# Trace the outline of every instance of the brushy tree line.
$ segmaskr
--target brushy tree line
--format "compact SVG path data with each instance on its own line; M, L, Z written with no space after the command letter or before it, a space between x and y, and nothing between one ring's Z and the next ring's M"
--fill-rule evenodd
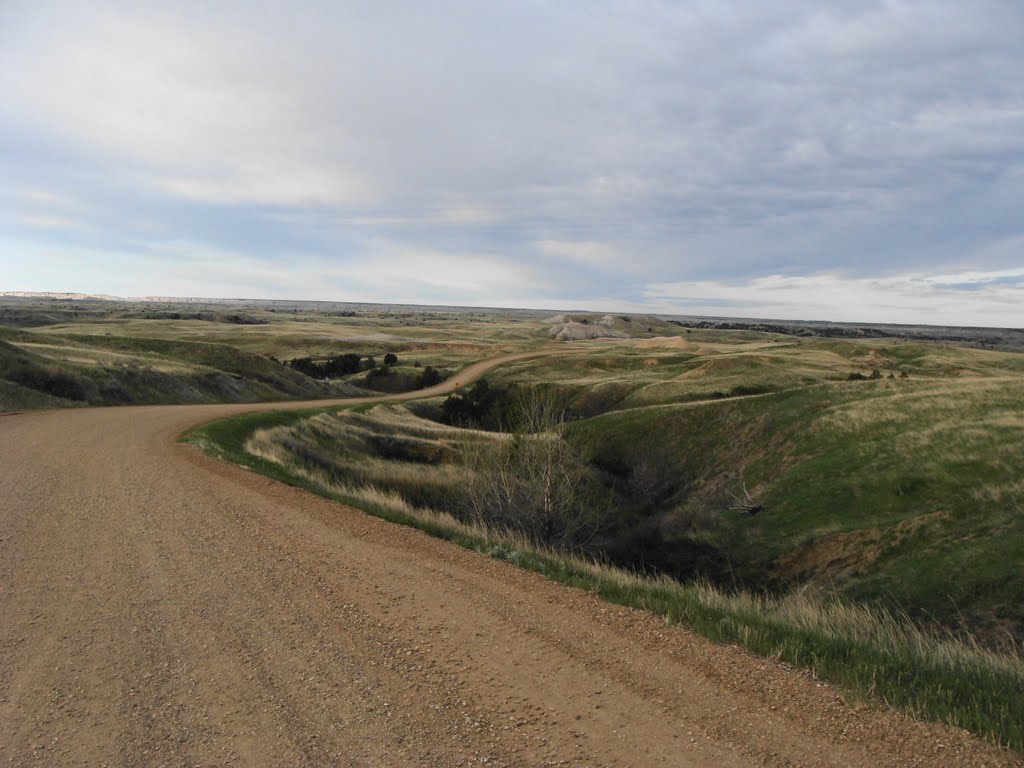
M425 366L417 375L411 375L393 370L388 364L370 369L366 377L365 386L377 390L387 392L401 392L427 388L440 383L444 378L438 370L431 366Z
M536 389L494 386L483 378L463 391L449 396L441 407L440 420L450 425L502 433L502 438L466 441L460 461L468 470L466 483L459 489L458 515L493 529L508 530L539 545L560 550L585 550L606 525L613 508L612 498L592 464L567 440L568 412L556 394Z
M313 378L333 378L358 373L364 370L372 369L375 365L375 360L371 357L363 358L357 353L345 353L317 361L309 357L292 359L286 363L290 368Z
M362 356L356 353L345 353L317 360L310 357L296 358L285 362L288 367L312 378L321 379L337 378L365 372L366 376L363 385L371 389L386 392L403 392L435 386L444 380L444 375L432 366L421 367L418 361L414 363L414 367L420 370L414 375L394 370L399 362L399 356L391 351L383 355L382 363L378 365L377 358L372 355Z
M518 426L518 422L526 417L526 410L523 404L523 395L514 388L504 388L492 386L486 379L481 379L461 392L454 393L445 400L441 408L441 421L452 426L496 431L515 430Z
M703 534L719 527L726 499L715 499L700 517L681 519L678 514L664 514L665 509L675 508L688 491L690 481L681 475L676 459L655 442L629 446L614 460L599 447L588 448L572 431L576 419L567 399L550 390L492 384L483 379L448 398L441 406L438 420L453 426L504 433L504 440L467 440L461 458L471 478L453 495L459 497L457 516L515 532L538 545L559 550L586 551L634 569L690 577L699 574L711 579L737 579L725 554Z
M74 401L85 401L89 399L89 392L83 382L67 374L57 371L52 371L28 364L14 366L3 372L2 378L12 382L52 396Z
M847 381L875 381L883 378L882 374L877 368L872 370L871 375L865 375L859 372L851 372L847 377ZM901 371L899 375L900 379L907 379L908 375L906 371ZM890 371L887 378L890 379L896 379L895 373Z
M468 518L492 528L511 531L539 545L560 550L583 550L606 525L613 508L611 496L590 464L566 439L567 424L564 411L554 397L532 390L518 391L499 416L494 391L486 387L469 401L469 407L491 402L485 415L515 425L502 440L481 442L466 446L461 461L470 471L463 490L463 513Z

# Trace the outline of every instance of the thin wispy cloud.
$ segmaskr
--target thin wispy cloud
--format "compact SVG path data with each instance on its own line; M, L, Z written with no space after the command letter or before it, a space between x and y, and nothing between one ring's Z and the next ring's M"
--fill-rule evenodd
M940 298L928 275L1000 273L1024 267L1024 228L1018 211L1024 195L1024 9L1014 2L780 3L455 3L440 7L408 2L259 4L182 2L169 5L8 0L0 9L0 289L70 289L157 294L173 271L175 292L198 295L397 300L585 306L601 300L645 310L739 314L967 323L981 317L1022 326L1006 302L1024 303L1019 283L1005 280ZM37 253L74 255L75 269L58 269ZM830 295L840 305L820 300L831 279L847 287Z
M934 322L936 318L948 314L966 318L961 324L980 326L1012 326L1020 322L1021 298L1024 294L1024 269L991 272L936 275L912 273L885 277L856 277L831 273L796 276L769 275L744 282L704 281L650 284L645 291L645 298L652 304L671 307L690 306L693 313L786 319L811 319L856 322L868 318L884 317L891 322L912 324Z

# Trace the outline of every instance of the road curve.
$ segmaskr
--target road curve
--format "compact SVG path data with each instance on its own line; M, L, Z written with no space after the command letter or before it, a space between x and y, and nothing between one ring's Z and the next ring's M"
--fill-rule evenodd
M0 764L19 766L577 765L772 766L1020 765L1013 757L953 729L920 723L875 708L846 706L835 690L789 669L704 640L646 614L602 603L587 594L212 459L174 440L183 429L198 422L270 406L217 405L89 409L25 413L0 418ZM468 368L455 378L461 386L497 363L520 357L510 356Z

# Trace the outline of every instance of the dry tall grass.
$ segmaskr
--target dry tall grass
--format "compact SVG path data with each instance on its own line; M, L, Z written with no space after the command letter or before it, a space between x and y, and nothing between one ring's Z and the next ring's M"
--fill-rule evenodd
M245 444L246 451L308 481L326 493L372 509L393 513L425 526L500 547L507 558L522 560L525 555L545 561L557 561L574 572L638 595L655 591L671 597L671 602L695 605L723 614L746 617L756 623L769 622L834 641L853 642L953 668L967 666L985 668L1024 682L1024 652L1010 642L1002 652L986 648L970 637L926 631L905 617L878 608L839 600L812 590L797 590L781 598L741 591L727 591L705 582L683 583L665 576L651 577L581 556L540 547L509 530L487 526L479 520L464 521L442 511L411 504L398 492L381 489L372 483L347 483L327 472L304 466L282 443L281 437L303 432L303 425L257 430ZM441 433L453 437L468 431L440 425L418 418L399 406L378 406L372 410L378 422L431 434ZM420 470L449 472L444 484L464 481L464 468L417 467L400 462L370 460L375 472L405 473L408 481L420 480ZM365 430L365 420L358 414L321 414L313 418L318 428L340 436L346 429ZM473 433L485 439L503 439L491 433ZM758 630L752 626L743 631L748 635Z

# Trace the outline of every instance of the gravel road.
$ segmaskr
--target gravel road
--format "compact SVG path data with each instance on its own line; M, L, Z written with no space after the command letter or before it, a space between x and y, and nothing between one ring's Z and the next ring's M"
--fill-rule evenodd
M573 765L760 766L933 766L1020 765L1019 759L956 730L917 722L877 708L847 705L836 690L789 669L704 640L640 612L604 604L592 596L204 456L175 437L194 423L267 406L109 407L0 416L0 765L27 766ZM463 385L493 362L456 376Z

